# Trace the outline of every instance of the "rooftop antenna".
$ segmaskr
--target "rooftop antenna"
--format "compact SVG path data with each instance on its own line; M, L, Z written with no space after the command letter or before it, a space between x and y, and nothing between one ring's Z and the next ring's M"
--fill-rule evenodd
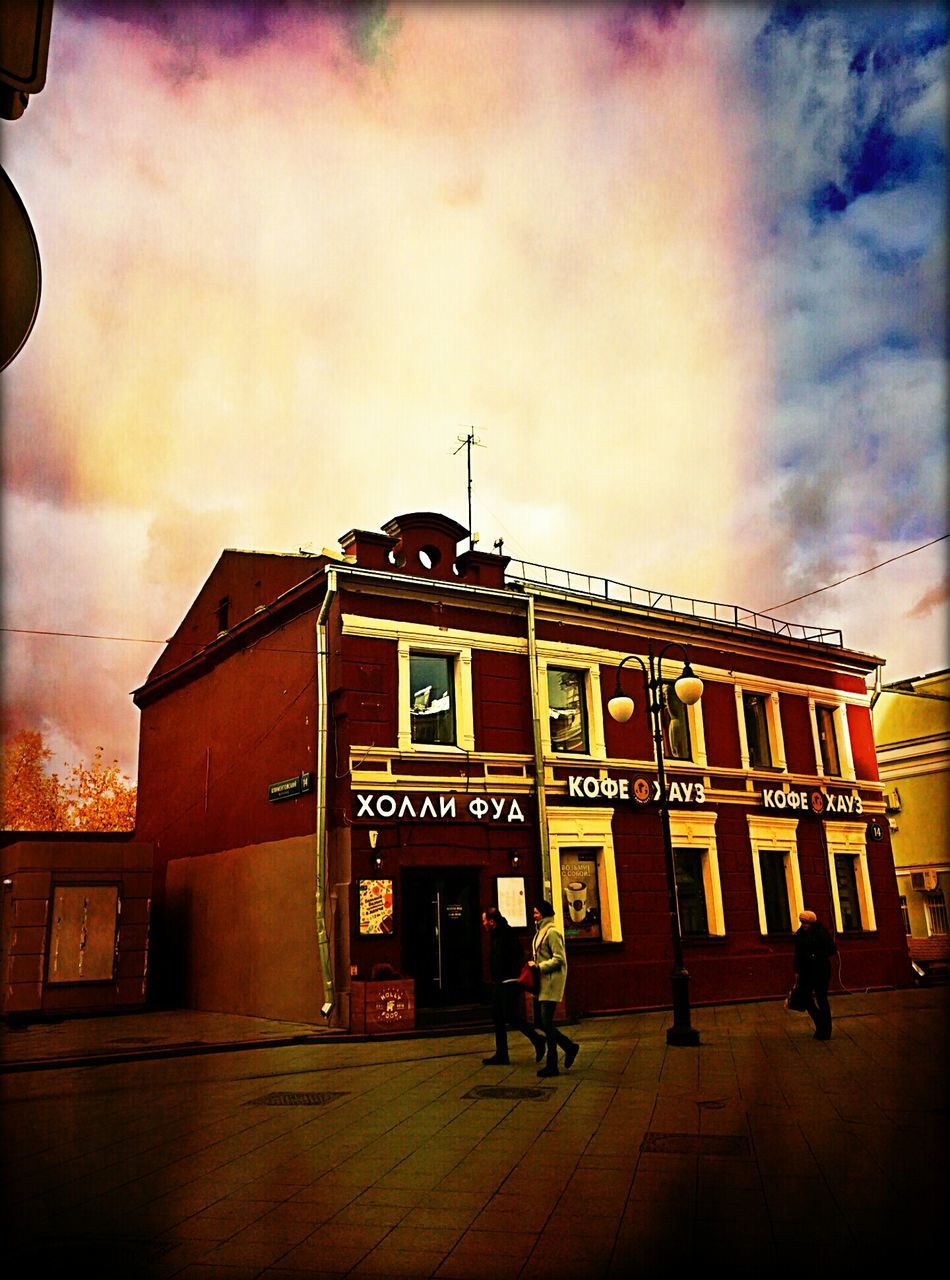
M464 447L467 451L467 482L469 550L473 549L477 536L472 533L472 447L486 447L480 439L475 436L474 427L469 427L468 434L464 436L460 435L456 437L460 443L458 448L453 452L453 456L457 455Z

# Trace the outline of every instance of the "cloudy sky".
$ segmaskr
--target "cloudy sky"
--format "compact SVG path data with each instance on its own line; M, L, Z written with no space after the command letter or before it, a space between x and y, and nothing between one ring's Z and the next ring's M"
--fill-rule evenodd
M43 729L60 762L102 746L134 774L138 718L128 696L156 659L156 645L21 633L32 630L161 640L173 630L223 548L317 549L411 509L439 509L466 523L465 465L456 437L475 426L473 527L512 556L842 628L847 645L886 657L885 679L946 667L946 541L906 554L946 533L945 346L946 17L942 6L390 4L194 3L56 0L47 85L19 122L0 124L3 158L37 230L45 276L40 316L27 346L3 377L3 625L3 689L9 726ZM897 556L889 566L781 609L783 602Z

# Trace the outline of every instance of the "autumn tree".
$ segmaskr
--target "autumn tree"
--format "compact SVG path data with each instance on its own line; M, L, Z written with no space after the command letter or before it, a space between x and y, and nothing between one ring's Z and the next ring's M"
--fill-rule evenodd
M22 830L63 830L65 815L61 782L56 774L47 774L44 767L52 757L52 752L44 745L41 733L22 730L3 743L2 823L3 829Z
M97 747L91 764L81 763L71 766L63 779L57 773L46 773L46 767L52 756L40 733L22 730L4 743L1 826L8 830L29 830L105 832L134 830L136 789L127 775L121 774L117 759L108 764L103 758L103 747Z

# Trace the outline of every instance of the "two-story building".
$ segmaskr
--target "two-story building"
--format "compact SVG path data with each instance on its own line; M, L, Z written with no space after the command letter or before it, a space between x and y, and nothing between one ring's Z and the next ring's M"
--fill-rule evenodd
M354 530L341 537L342 553L276 555L226 550L135 699L142 712L137 836L155 845L152 971L156 996L210 1009L349 1023L351 986L382 964L413 978L419 1007L454 1007L482 999L484 966L480 913L497 902L527 939L531 903L549 897L564 920L569 954L568 1008L578 1013L668 1005L671 943L655 752L644 710L644 677L629 663L620 680L639 708L625 725L606 712L623 657L667 650L662 672L675 681L685 652L704 687L700 702L686 708L669 688L663 717L667 788L680 924L695 1003L776 996L788 988L798 911L811 907L839 936L839 984L851 989L904 984L910 971L874 749L866 678L881 660L843 648L840 633L795 626L733 607L663 595L469 549L458 552L466 530L442 514L414 513L392 519L380 532Z

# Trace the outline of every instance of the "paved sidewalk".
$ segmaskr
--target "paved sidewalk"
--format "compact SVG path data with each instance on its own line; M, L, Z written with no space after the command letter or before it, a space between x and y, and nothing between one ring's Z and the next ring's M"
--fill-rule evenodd
M904 1269L932 1264L946 1188L947 987L836 997L834 1039L815 1043L807 1020L771 1003L696 1009L700 1048L666 1048L664 1012L586 1020L573 1031L583 1048L571 1073L539 1081L528 1043L513 1040L511 1068L483 1067L491 1038L456 1035L383 1042L258 1043L256 1051L7 1073L2 1079L6 1273L16 1277L61 1269L107 1277L182 1277L186 1280L293 1280L327 1276L495 1277L521 1280L674 1275L685 1265L721 1266L730 1276L858 1275L897 1249ZM171 1014L148 1035L208 1040L185 1015ZM69 1051L70 1023L42 1029Z

